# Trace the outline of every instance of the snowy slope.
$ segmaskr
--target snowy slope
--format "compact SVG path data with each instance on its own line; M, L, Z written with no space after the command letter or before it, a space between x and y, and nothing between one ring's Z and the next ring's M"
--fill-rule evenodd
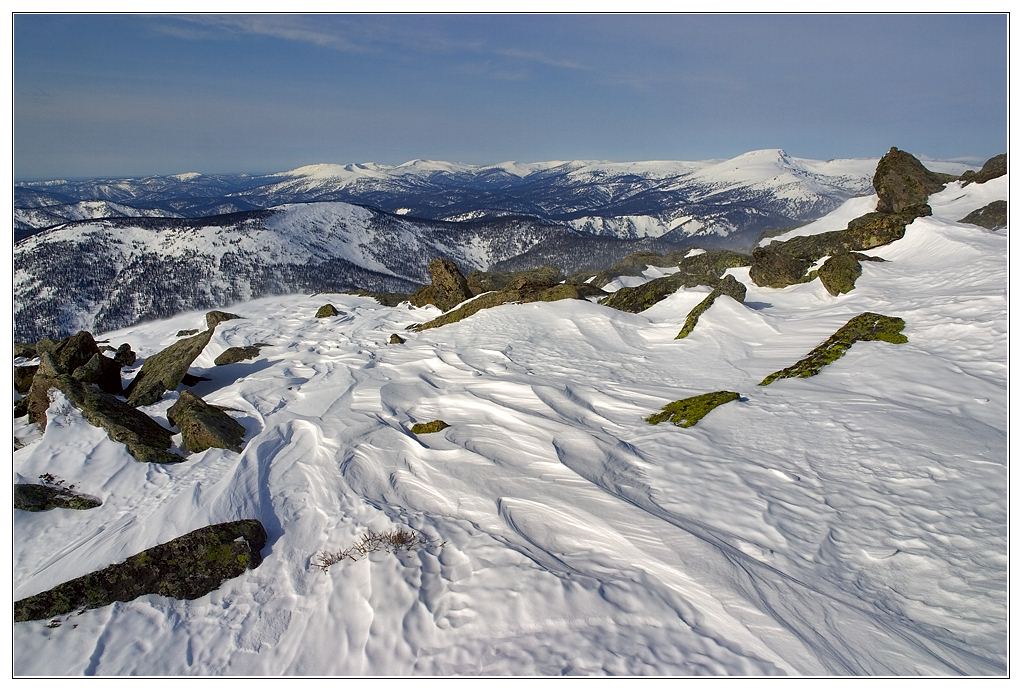
M14 480L53 473L104 499L97 510L14 514L14 598L23 598L209 523L258 517L271 535L262 565L194 602L150 596L72 616L55 629L37 621L14 625L14 674L405 675L801 674L996 675L1006 673L1007 389L1006 234L960 223L959 200L931 197L934 216L914 221L901 241L871 251L890 261L865 264L855 291L834 299L817 281L777 290L752 286L746 268L729 271L748 286L747 305L718 300L685 341L673 340L688 310L706 295L706 289L682 290L638 316L582 301L500 306L456 324L415 334L403 346L384 346L388 335L437 314L434 309L385 308L366 298L332 295L267 298L229 307L247 318L222 324L191 371L213 378L194 389L212 403L229 407L249 432L242 454L210 449L175 467L140 464L57 399L42 438L14 454ZM866 309L905 318L908 344L862 343L816 377L756 386L763 376L795 361L850 318ZM309 566L317 551L348 546L364 532L406 526L444 543L406 555L379 554L320 573ZM718 389L738 390L745 398L716 410L691 429L647 425L643 418L671 400ZM202 313L190 313L104 335L146 356L174 341L177 330L201 326ZM267 341L259 360L217 368L212 361L225 347ZM437 417L452 425L441 433L415 437L409 424ZM336 319L313 319L316 308L329 300L343 311ZM146 409L161 420L174 396Z
M14 224L16 229L38 229L72 221L113 217L166 217L171 215L167 212L161 210L141 209L106 201L93 200L73 203L30 208L14 208Z

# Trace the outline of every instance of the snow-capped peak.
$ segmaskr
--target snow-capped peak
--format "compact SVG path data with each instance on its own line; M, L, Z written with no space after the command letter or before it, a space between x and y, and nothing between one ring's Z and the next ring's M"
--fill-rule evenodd
M168 176L174 179L184 182L192 181L203 176L198 172L187 172Z

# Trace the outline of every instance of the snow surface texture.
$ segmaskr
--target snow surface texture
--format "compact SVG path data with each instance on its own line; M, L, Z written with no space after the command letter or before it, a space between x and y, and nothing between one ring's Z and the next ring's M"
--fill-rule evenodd
M33 621L14 625L14 674L393 675L807 674L994 675L1006 673L1007 466L1006 234L957 223L964 200L946 198L985 192L975 185L931 197L934 216L914 221L901 241L871 251L889 262L865 264L855 290L835 299L816 281L779 290L755 287L744 268L729 271L748 287L747 302L716 301L684 342L673 339L687 312L706 295L706 289L682 290L638 315L582 301L499 306L443 328L410 335L403 327L435 317L435 309L385 308L366 298L338 295L275 297L229 307L248 319L223 322L191 371L212 378L192 390L231 412L248 430L242 454L210 449L175 467L140 464L56 396L45 433L14 454L14 480L31 481L47 471L104 500L97 510L14 514L14 598L26 597L207 524L257 517L270 534L262 565L194 602L149 596L64 618L60 628ZM762 376L793 363L856 314L869 310L905 318L908 344L860 343L816 377L756 386ZM309 565L319 551L347 548L366 531L403 527L444 543L409 554L378 553L319 572ZM723 388L744 394L687 430L642 420L669 401ZM201 312L105 334L145 356L174 341L177 330L202 325ZM270 342L257 361L213 368L213 360L225 347ZM439 433L414 437L410 424L440 418L452 426ZM315 320L315 308L329 300L342 314ZM162 422L175 394L146 409ZM409 337L404 345L384 345L392 331Z

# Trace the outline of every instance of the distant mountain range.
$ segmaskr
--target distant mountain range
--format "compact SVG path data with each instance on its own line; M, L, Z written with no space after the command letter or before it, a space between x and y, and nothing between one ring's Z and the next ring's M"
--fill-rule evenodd
M663 252L691 247L750 249L765 231L790 228L823 216L851 197L870 193L876 159L812 160L791 157L781 150L758 150L725 161L616 163L580 161L482 166L418 160L397 166L373 164L319 164L270 175L205 175L197 173L124 179L60 180L17 183L15 190L15 338L29 340L85 329L103 331L191 309L218 306L271 294L323 291L405 292L426 281L426 263L436 255L451 257L465 270L514 270L552 264L567 273L603 268L634 251ZM961 173L964 164L927 162L932 170Z

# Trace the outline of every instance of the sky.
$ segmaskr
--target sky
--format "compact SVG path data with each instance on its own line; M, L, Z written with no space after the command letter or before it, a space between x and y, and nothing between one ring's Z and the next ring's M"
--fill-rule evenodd
M395 164L418 158L475 163L580 159L632 160L727 158L753 149L782 148L792 155L811 158L878 157L893 145L923 157L980 161L1007 149L1007 19L1002 15L18 15L14 17L14 170L16 179L280 171L312 163L378 162Z

